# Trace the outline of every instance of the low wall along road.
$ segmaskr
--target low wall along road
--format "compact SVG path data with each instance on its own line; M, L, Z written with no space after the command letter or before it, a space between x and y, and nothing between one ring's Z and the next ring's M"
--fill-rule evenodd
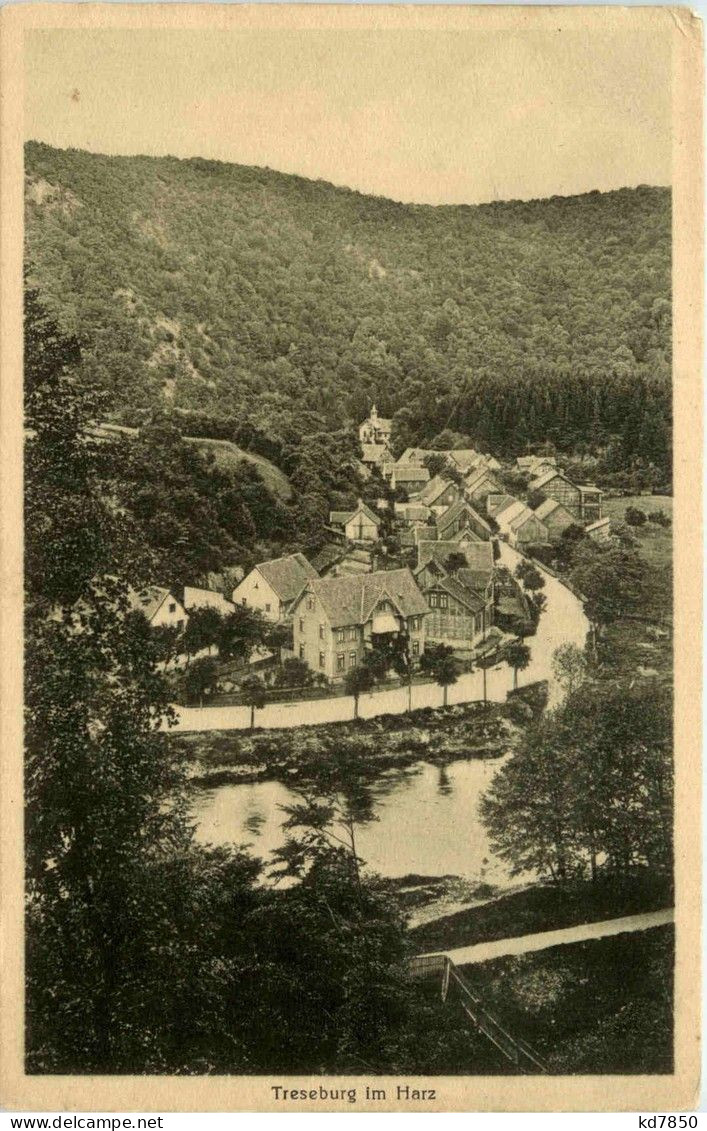
M569 642L583 649L589 625L580 599L558 580L536 564L545 578L546 607L541 617L536 635L527 639L531 649L531 658L528 668L519 674L519 684L548 680L549 706L556 705L561 696L561 690L553 677L552 660L554 652L561 644ZM268 729L293 727L351 720L354 714L353 697L338 696L321 699L269 704L255 712L255 726ZM245 706L220 706L197 708L176 706L177 724L172 730L178 732L192 732L250 728L251 710ZM363 718L403 713L409 709L408 687L374 691L359 698L359 716ZM483 700L483 671L477 670L459 677L458 682L447 689L449 705ZM486 695L490 702L503 702L513 686L513 670L505 663L486 671ZM443 690L435 683L413 684L411 708L440 707L443 701ZM501 563L513 571L523 555L501 542Z

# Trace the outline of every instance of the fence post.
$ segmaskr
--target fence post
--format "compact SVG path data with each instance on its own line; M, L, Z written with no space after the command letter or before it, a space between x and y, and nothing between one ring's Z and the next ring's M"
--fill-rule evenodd
M450 972L452 961L449 957L445 956L442 985L441 994L441 999L443 1003L446 1002L449 985Z

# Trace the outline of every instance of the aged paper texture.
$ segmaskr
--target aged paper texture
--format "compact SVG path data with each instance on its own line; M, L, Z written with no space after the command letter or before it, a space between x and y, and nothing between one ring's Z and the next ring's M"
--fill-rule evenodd
M698 1102L700 1034L702 278L702 26L688 8L24 4L0 13L2 568L2 1104L11 1110L258 1111L688 1110Z

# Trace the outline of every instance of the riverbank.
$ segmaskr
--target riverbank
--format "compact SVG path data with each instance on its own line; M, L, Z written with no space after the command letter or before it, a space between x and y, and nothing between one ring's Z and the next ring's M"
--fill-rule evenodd
M171 735L169 741L178 747L188 764L191 783L198 788L214 788L223 785L276 779L284 783L300 785L309 782L322 788L376 777L385 770L407 767L421 760L441 765L460 759L494 759L514 750L526 726L543 710L547 696L547 688L542 684L523 687L504 704L469 703L445 708L425 708L407 713L328 724L299 729L208 732Z

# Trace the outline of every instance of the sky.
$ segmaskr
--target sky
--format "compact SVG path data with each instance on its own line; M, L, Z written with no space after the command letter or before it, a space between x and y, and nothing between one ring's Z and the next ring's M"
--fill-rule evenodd
M108 154L199 156L295 173L407 202L458 203L551 196L671 181L671 103L669 37L664 32L614 32L410 29L382 30L227 29L217 30L34 30L25 35L25 137Z

